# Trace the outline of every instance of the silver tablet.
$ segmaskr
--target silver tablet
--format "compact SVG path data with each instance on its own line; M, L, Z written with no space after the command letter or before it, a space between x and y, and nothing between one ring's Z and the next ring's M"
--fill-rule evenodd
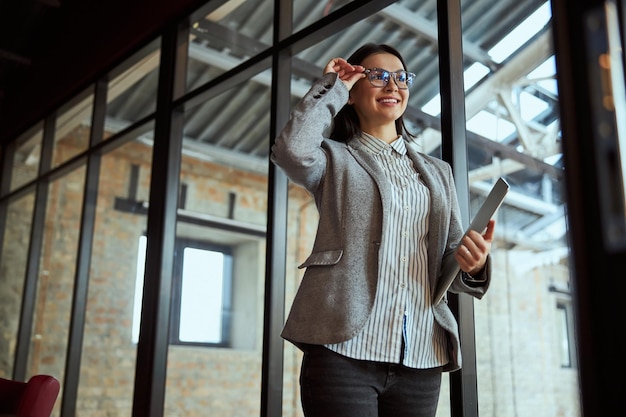
M489 221L493 216L502 203L509 189L509 185L503 178L499 178L485 200L466 231L464 235L470 230L475 230L481 233L485 230ZM441 277L437 282L437 287L433 294L432 302L435 306L443 299L446 292L460 271L460 268L456 260L453 256L448 256L441 269L442 270Z

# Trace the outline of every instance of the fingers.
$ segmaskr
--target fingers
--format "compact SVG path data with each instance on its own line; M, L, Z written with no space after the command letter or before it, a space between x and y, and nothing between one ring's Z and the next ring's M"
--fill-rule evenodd
M329 72L337 73L339 77L349 89L361 78L365 77L364 71L364 67L360 65L352 65L342 58L333 58L328 63L324 69L324 74L331 73Z
M473 250L468 247L464 245L459 245L455 253L455 258L463 271L470 273L474 271L478 271L482 269L486 261L487 253L483 253L477 250Z
M495 223L496 223L494 219L491 219L488 224L487 228L484 234L483 233L483 238L487 241L492 242L495 231Z
M482 269L489 254L495 230L495 220L491 219L485 231L482 235L475 231L471 231L464 236L459 245L456 251L455 256L461 267L464 271L469 272Z
M494 235L495 231L495 220L491 219L488 224L483 234L481 234L475 231L471 230L463 237L462 243L473 244L478 247L482 247L486 244L490 244L493 240Z
M353 65L349 63L343 58L332 58L326 66L324 70L324 74L329 72L333 72L338 73L340 77L347 74L351 74L355 72L363 73L364 68L360 65Z

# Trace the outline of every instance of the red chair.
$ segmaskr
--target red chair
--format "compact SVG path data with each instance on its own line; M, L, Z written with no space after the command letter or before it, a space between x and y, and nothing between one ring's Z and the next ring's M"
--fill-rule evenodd
M27 382L23 382L7 379L0 378L0 417L50 417L60 389L60 382L55 378L48 375L34 375Z

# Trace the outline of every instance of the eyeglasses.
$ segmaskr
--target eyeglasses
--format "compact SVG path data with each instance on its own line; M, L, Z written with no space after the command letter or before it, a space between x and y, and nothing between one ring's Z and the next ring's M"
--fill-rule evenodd
M367 74L370 84L375 87L380 88L387 86L392 76L396 84L399 89L407 89L411 86L416 75L413 73L402 70L396 72L392 72L379 68L371 68L364 71L365 74Z

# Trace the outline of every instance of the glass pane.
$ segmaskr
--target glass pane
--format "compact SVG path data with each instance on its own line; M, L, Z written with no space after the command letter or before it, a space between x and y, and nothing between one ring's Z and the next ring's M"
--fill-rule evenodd
M186 109L177 224L177 243L183 242L189 248L218 247L224 253L231 253L231 267L223 269L221 296L222 341L217 345L209 343L182 344L174 339L169 347L165 414L204 417L210 408L212 414L223 416L258 415L260 407L260 387L262 363L262 343L265 258L265 239L267 215L267 178L269 135L269 82L264 75L250 77L246 82L218 95L212 95L196 107ZM211 273L206 266L195 267L186 260L180 259L183 252L179 249L176 253L173 291L183 295L171 300L181 315L173 315L173 327L183 327L184 313L189 301L184 295L183 268L191 268L186 273L198 274L203 286L210 285ZM213 312L218 310L218 301L205 296L204 301Z
M249 58L256 55L267 48L272 42L273 33L274 1L270 0L229 0L216 9L211 9L208 13L199 11L192 21L189 42L189 59L187 67L187 89L192 90L212 80L223 73L239 65Z
M15 150L13 157L11 175L11 184L10 189L14 190L27 183L35 179L38 173L41 154L41 148L43 137L43 131L39 127L25 133L15 141Z
M89 145L91 122L93 110L93 95L90 90L82 93L69 103L59 110L57 118L53 152L52 167L57 166L77 155L85 151Z
M515 416L520 415L555 415L580 416L578 380L575 365L564 366L564 349L572 347L573 323L566 316L571 309L566 228L560 129L558 117L558 98L551 33L551 10L549 1L517 2L515 13L505 12L509 6L496 2L480 13L467 1L463 12L464 46L465 56L466 106L469 152L471 212L473 216L497 177L504 177L512 187L496 215L496 235L492 246L493 272L491 287L483 299L474 302L475 314L479 410L481 415ZM529 383L529 374L535 380L541 380L541 384Z
M35 198L34 193L29 193L18 200L8 203L6 220L2 244L2 252L0 258L0 313L0 360L0 376L11 377L13 370L16 344L23 293L30 239L30 232Z
M319 216L314 201L309 193L300 186L290 183L289 192L286 257L285 308L285 314L288 314L294 298L305 271L297 268L310 254L313 244ZM300 397L300 386L299 379L302 360L302 351L291 343L285 341L283 363L284 370L283 393L283 415L303 416Z
M137 291L142 292L142 287L136 288L136 279L140 249L138 242L145 233L147 225L147 210L141 203L148 200L152 154L152 147L137 139L145 132L151 133L153 126L149 125L129 135L135 139L102 156L100 162L100 176L97 192L96 214L91 254L80 380L76 404L77 416L109 415L130 416L132 411L136 355L136 342L133 338L133 321L135 305Z
M156 109L156 98L159 74L160 54L160 38L157 38L122 64L112 72L107 91L107 106L105 126L105 139L128 127L132 124L153 113Z
M340 1L328 0L326 1L310 0L293 1L293 20L294 32L298 31L314 23L323 18L354 0L346 0Z
M441 154L440 114L439 100L432 104L433 100L439 97L439 70L437 50L437 11L435 2L420 2L400 1L299 53L294 58L294 70L291 82L292 106L301 99L311 86L311 82L322 76L324 67L331 58L338 57L348 58L358 47L368 42L387 44L397 49L402 55L409 71L417 74L410 92L408 107L403 117L406 127L416 138L406 138L412 146L422 152L437 156ZM289 191L289 208L287 256L286 307L288 312L305 270L297 268L311 253L319 216L310 194L298 185L291 183ZM283 402L286 413L296 412L301 415L299 378L302 352L290 343L285 343ZM321 13L306 17L313 9L320 10L332 3L331 9L343 6L346 2L301 2L295 9L296 22L298 26L305 25L322 17ZM450 416L448 374L443 374L437 417ZM309 7L302 15L302 25L299 19L299 10Z
M31 343L29 351L29 375L40 374L50 374L63 381L66 362L66 355L71 315L72 299L74 287L83 195L85 168L82 167L49 184L45 227L43 231L43 237L33 323ZM60 414L61 400L55 403L55 416Z

